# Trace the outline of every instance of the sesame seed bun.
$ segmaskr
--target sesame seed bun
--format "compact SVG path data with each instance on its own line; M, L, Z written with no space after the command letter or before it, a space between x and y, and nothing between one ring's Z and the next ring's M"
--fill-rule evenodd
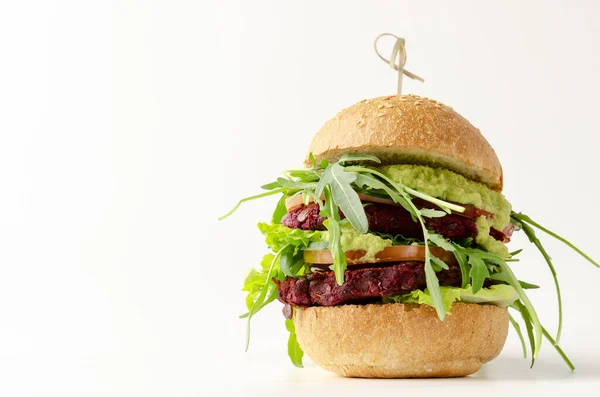
M506 309L490 305L455 303L450 314L443 322L439 320L434 309L428 305L405 304L377 304L322 307L295 308L294 321L298 341L301 347L314 362L326 369L346 377L385 378L459 377L471 374L479 370L483 364L498 356L504 345L508 331L508 314Z
M501 165L493 149L477 128L451 108L433 100L413 95L405 95L399 98L395 96L381 97L362 101L341 111L332 119L328 121L314 137L309 150L318 161L322 159L333 162L346 153L366 153L376 155L386 164L417 164L445 168L460 174L474 181L480 182L497 191L501 191L503 186L503 177ZM310 166L308 156L305 165Z

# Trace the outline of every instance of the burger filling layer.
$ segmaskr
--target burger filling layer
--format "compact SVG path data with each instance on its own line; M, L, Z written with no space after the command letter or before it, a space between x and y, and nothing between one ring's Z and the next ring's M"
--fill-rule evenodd
M406 238L423 238L423 233L420 225L412 220L410 215L402 206L377 203L371 203L365 206L365 210L369 223L369 230L372 232L401 235ZM477 234L476 218L472 218L455 214L449 214L443 217L435 218L426 218L427 228L451 240L458 240L466 238L475 238ZM324 221L327 219L319 215L320 210L318 204L314 203L299 208L285 215L282 220L282 224L291 228L306 230L325 230ZM473 207L471 208L475 214L483 215L483 211Z
M452 241L471 239L487 251L505 257L509 254L504 243L509 242L513 229L510 220L511 205L502 194L494 191L479 183L471 181L460 175L447 170L415 165L393 165L379 169L395 182L421 191L443 200L459 204L465 207L465 211L461 213L454 213L441 217L432 217L424 219L428 229ZM364 208L368 219L370 232L399 235L407 239L423 239L422 228L404 208L396 204L387 204L376 202L364 202ZM321 216L318 204L313 203L295 208L284 216L281 223L291 228L306 230L325 230L325 217ZM436 209L435 205L419 199L413 199L414 204L420 208ZM356 247L356 249L367 249L367 247Z
M270 276L276 287L276 297L285 304L289 313L289 306L331 306L344 304L377 303L401 300L418 293L428 297L424 255L410 258L396 256L390 259L383 252L393 252L387 247L423 245L424 238L422 225L404 207L388 198L356 187L368 222L368 233L358 232L344 217L344 213L338 209L340 219L339 242L350 264L344 273L341 285L330 262L319 262L314 258L324 258L314 252L329 253L330 232L327 226L327 221L315 196L308 201L300 195L286 201L287 213L270 225L258 224L267 239L267 244L282 257L278 261L285 268ZM479 248L503 257L509 256L505 243L509 241L513 230L510 220L511 206L501 194L448 170L412 165L394 165L375 169L394 182L450 203L463 207L464 211L443 212L431 202L413 196L412 203L418 210L428 214L422 218L428 231L464 248ZM464 274L451 253L452 261L444 259L445 267L437 263L436 274L440 288L455 288L455 294L465 295ZM250 274L247 278L248 291L252 291L253 279L260 280L269 273L266 266L277 258L266 256L263 272ZM486 278L478 293L496 285L490 278ZM302 252L312 252L309 256L305 255L302 261ZM436 212L440 215L429 215Z
M334 272L326 266L307 265L308 274L276 281L279 300L287 305L296 306L328 306L352 303L380 302L391 297L404 295L413 291L423 291L426 287L424 260L377 263L376 254L393 245L419 244L423 239L423 230L404 207L395 203L361 194L361 198L368 221L369 232L365 234L359 233L348 223L341 225L341 243L344 251L364 251L360 266L353 266L345 271L343 285L337 284ZM487 251L506 257L508 253L504 243L509 241L512 231L510 220L511 207L502 194L447 170L413 165L393 165L378 169L393 181L466 208L463 212L455 212L438 217L424 217L427 229L451 241L462 244L471 241ZM325 217L321 215L319 204L312 202L307 204L301 203L288 207L288 212L281 220L281 224L289 228L307 231L320 231L312 237L325 243L329 240ZM441 287L460 287L462 278L460 269L456 263L448 263L448 269L438 270L437 275ZM417 208L439 210L435 205L414 197L413 202ZM488 288L491 284L489 278L485 283ZM340 217L344 219L344 214L340 211Z
M425 289L426 282L423 262L415 261L406 261L408 262L389 263L382 267L371 267L355 270L346 270L344 285L337 284L333 271L316 271L304 277L295 278L289 277L282 282L278 283L278 297L281 302L295 306L329 306L352 303L367 303L381 300L386 297L404 294L417 289ZM441 285L459 287L461 283L461 272L459 266L451 265L448 270L441 270L437 275Z

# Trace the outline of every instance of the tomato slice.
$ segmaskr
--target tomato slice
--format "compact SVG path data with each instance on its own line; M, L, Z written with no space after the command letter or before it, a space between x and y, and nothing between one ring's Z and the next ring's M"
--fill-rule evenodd
M425 247L421 245L407 245L405 246L395 246L387 247L375 255L375 261L361 259L365 254L365 250L353 250L345 252L348 265L355 265L369 263L412 261L425 261ZM329 250L316 250L304 249L304 261L311 264L333 264L333 256ZM441 260L450 265L456 265L456 259L452 253L437 247L430 247L430 253Z

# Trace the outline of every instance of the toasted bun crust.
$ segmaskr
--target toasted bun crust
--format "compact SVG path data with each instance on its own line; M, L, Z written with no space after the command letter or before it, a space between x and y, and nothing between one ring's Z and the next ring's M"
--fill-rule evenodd
M495 358L503 348L508 332L508 310L490 305L455 303L452 308L452 313L443 322L438 319L435 310L428 305L404 304L388 304L350 305L327 307L296 308L294 316L295 329L300 346L314 362L326 369L347 377L393 378L456 377L469 375L479 370L483 364Z
M396 96L381 97L362 101L341 111L332 119L328 121L314 137L309 150L317 160L325 159L331 162L336 161L345 153L366 153L376 155L386 164L416 164L447 168L468 178L485 184L494 190L501 191L503 186L503 177L501 165L492 147L475 127L451 108L433 100L412 95L405 95L400 98ZM308 156L305 165L310 166Z

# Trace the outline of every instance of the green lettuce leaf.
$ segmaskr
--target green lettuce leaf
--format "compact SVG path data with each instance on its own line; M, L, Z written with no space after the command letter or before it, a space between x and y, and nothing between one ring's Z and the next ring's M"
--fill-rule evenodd
M246 351L249 345L250 335L250 322L253 316L265 306L277 298L277 286L273 279L283 281L287 275L295 276L304 272L303 250L312 242L321 241L321 231L307 231L289 228L280 224L273 224L259 223L258 227L265 236L267 245L274 251L275 255L270 253L265 255L262 260L259 269L251 269L247 274L242 288L247 294L245 302L248 312L240 316L248 321L247 328Z
M270 249L277 252L285 246L290 244L297 248L303 248L308 246L310 242L322 240L320 231L316 231L296 229L292 229L281 224L275 224L259 223L258 228L265 237L266 242Z
M250 311L256 300L264 288L268 288L265 301L261 304L261 308L275 299L277 295L277 289L275 283L266 279L270 265L274 258L273 253L264 255L260 265L260 270L255 269L253 268L248 272L243 284L242 291L248 292L246 299L246 305L248 310ZM274 268L272 272L271 276L281 281L285 280L285 276L278 268Z
M470 286L466 288L450 287L440 287L444 308L447 313L450 313L451 307L454 302L481 303L492 304L501 307L507 307L519 298L518 294L514 288L508 285L500 284L486 288L482 288L474 294ZM432 298L427 289L425 291L415 290L407 294L388 297L384 299L384 303L389 303L393 302L400 303L408 303L425 304L434 307Z
M271 278L281 281L285 280L286 273L288 273L300 270L296 264L301 254L298 250L306 247L312 242L321 241L321 232L317 231L306 231L298 229L292 229L280 224L273 224L259 223L258 227L265 236L267 245L275 252L281 251L280 260L276 261L271 272ZM271 279L267 280L269 269L274 259L275 255L269 253L263 256L259 269L252 268L247 274L243 284L242 291L248 292L246 299L246 307L250 310L263 290L267 289L265 301L263 301L257 311L275 299L277 295L277 288L275 284ZM281 270L280 263L283 260L286 267L285 272ZM291 261L291 264L287 264L286 261Z

